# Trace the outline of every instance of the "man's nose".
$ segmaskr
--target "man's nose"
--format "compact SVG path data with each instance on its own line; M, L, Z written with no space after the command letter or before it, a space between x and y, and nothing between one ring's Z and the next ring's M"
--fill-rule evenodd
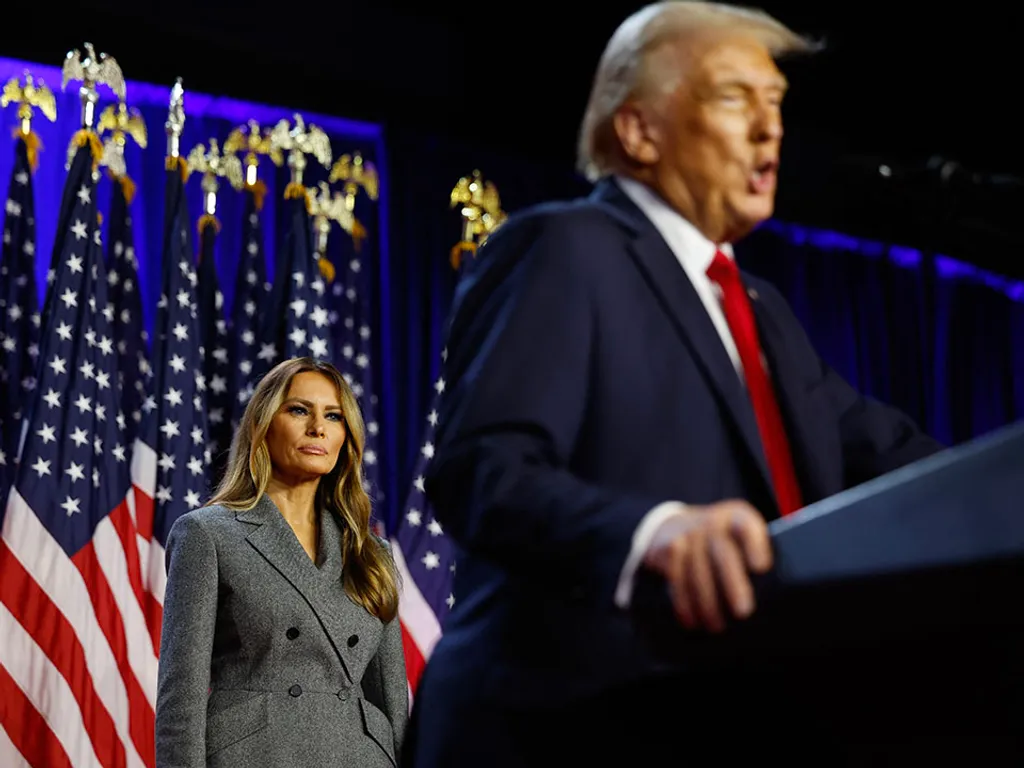
M782 119L778 107L773 105L763 104L756 108L756 112L752 127L753 138L760 142L781 140L783 133Z

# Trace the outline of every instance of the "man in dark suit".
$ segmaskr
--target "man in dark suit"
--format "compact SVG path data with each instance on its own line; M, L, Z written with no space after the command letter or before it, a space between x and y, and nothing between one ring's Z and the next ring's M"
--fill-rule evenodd
M786 82L774 59L813 46L764 13L708 3L663 2L634 13L613 35L601 60L581 131L580 159L597 187L587 199L533 208L513 217L489 239L457 290L448 343L447 384L427 491L446 530L460 545L455 606L418 690L407 753L416 767L604 765L621 755L640 766L674 753L688 766L708 755L719 765L762 752L773 733L813 714L813 700L781 705L781 691L719 668L670 663L654 655L630 610L639 571L659 575L680 624L695 632L717 632L755 610L750 574L769 570L773 558L765 522L934 452L941 448L897 411L859 395L820 359L782 297L769 285L736 269L730 246L773 213ZM815 751L817 765L835 764Z

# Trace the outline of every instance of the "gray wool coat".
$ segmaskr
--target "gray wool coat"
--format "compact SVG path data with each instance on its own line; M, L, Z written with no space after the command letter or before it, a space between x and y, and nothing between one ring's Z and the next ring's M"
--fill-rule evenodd
M309 557L275 505L265 494L253 509L239 512L213 505L181 516L171 528L166 553L168 576L165 593L156 708L156 768L328 766L332 767L395 768L408 714L408 692L399 620L385 624L349 599L342 586L341 531L330 514L323 517L316 565Z

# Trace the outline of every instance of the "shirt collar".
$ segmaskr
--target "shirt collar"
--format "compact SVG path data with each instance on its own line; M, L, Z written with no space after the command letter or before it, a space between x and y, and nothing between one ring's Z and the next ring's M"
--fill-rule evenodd
M617 174L614 179L626 195L634 202L657 229L687 273L692 277L696 274L704 276L718 250L733 259L733 251L730 243L717 245L702 234L693 224L672 208L658 195L645 184Z

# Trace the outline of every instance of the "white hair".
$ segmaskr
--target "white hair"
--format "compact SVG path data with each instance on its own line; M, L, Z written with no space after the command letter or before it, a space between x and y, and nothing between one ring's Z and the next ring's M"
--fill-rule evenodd
M819 45L795 33L763 11L719 3L688 0L665 0L640 9L624 20L611 37L600 60L580 131L578 150L578 167L592 182L613 171L617 144L613 123L615 113L628 99L670 93L678 87L681 75L678 59L665 55L665 45L696 33L724 30L749 34L766 46L773 57L816 50Z

